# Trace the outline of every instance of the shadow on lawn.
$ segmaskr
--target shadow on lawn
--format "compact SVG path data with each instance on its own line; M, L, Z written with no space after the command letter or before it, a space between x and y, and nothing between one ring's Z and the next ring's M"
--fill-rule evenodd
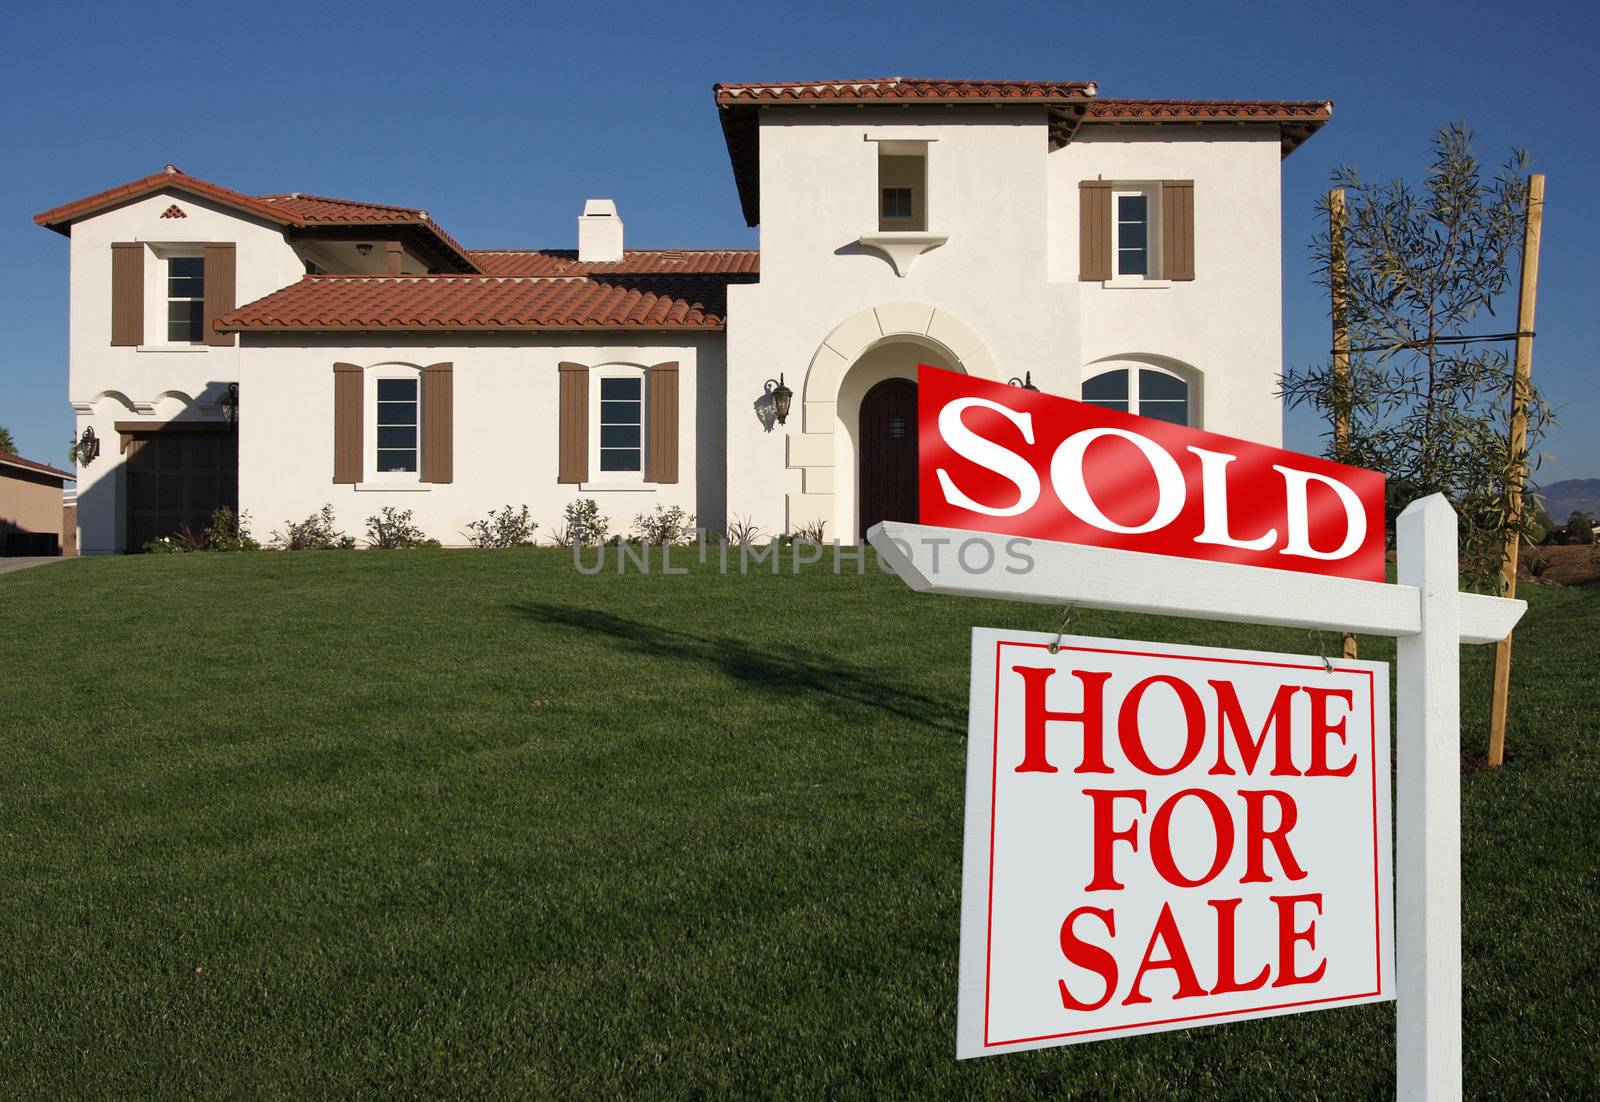
M780 653L754 647L746 641L726 636L707 637L628 619L597 610L527 601L512 601L511 609L540 622L606 636L625 648L646 655L713 666L749 689L768 691L776 688L824 697L854 705L885 711L943 732L966 736L965 725L952 717L964 715L964 708L955 708L928 695L910 691L859 668L796 650Z

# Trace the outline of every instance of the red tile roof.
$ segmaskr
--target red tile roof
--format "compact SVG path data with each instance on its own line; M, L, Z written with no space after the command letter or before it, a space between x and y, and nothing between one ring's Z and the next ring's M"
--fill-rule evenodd
M718 104L758 102L817 101L849 102L895 100L947 101L1044 100L1092 97L1096 92L1094 82L944 79L901 77L885 77L856 80L809 82L719 83L712 86Z
M45 211L34 216L35 223L68 235L70 223L77 218L166 189L176 189L246 211L281 225L296 226L304 224L298 215L272 206L265 200L228 189L186 174L168 164L163 170L145 177Z
M12 453L0 452L0 465L8 465L35 472L47 474L69 480L76 481L75 474L41 463L27 459Z
M1086 106L1080 125L1142 123L1262 123L1279 125L1282 155L1286 157L1331 118L1333 103L1328 101L1191 100L1120 99L1095 101Z
M602 263L578 261L576 250L524 250L469 250L468 255L484 274L512 276L551 276L627 274L756 274L759 270L759 250L749 249L625 250L623 261Z
M72 221L117 205L168 189L182 191L238 209L292 229L331 226L364 225L402 227L422 235L453 264L467 271L476 270L463 248L421 209L298 194L250 196L189 175L168 164L162 171L35 215L35 223L69 235Z
M453 275L411 276L307 276L297 283L224 315L215 324L220 331L502 330L722 328L726 309L726 287L730 281L749 282L749 276L621 274L589 277L544 277Z
M946 105L985 103L1020 106L1039 105L1046 109L1049 147L1054 150L1071 142L1082 125L1104 123L1278 123L1285 157L1329 119L1332 104L1326 101L1162 100L1097 100L1095 82L1000 81L890 77L884 78L811 82L723 83L712 86L746 222L752 226L760 222L758 116L761 108L783 107L862 106L876 103Z
M261 200L272 204L275 209L292 212L306 223L346 224L372 222L416 221L427 219L427 212L422 209L294 193L258 196Z

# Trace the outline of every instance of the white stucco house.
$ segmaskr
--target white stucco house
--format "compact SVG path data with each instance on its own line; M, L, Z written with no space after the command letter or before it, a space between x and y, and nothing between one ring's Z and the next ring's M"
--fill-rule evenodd
M919 361L1277 445L1281 434L1280 161L1330 118L1329 102L1102 100L1091 83L895 79L713 87L744 215L759 231L759 250L629 249L613 203L590 199L577 221L577 250L463 248L424 210L297 194L246 195L173 168L36 215L70 240L70 403L102 451L78 470L80 546L84 553L132 551L225 503L250 512L258 534L332 504L343 529L356 535L384 504L409 508L428 535L459 545L468 522L501 505L527 503L547 534L574 498L595 498L617 529L658 503L681 505L712 527L742 517L771 534L821 520L829 537L852 542L877 518L915 516L915 368ZM794 396L781 422L772 393L779 378Z

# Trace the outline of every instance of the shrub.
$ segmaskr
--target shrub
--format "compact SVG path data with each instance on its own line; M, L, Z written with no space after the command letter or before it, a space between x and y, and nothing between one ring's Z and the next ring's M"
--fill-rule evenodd
M517 547L534 545L538 524L531 520L529 507L525 504L515 511L509 503L502 511L490 510L486 519L472 521L467 525L469 541L476 547L484 549Z
M348 549L355 547L354 539L338 530L335 523L332 504L327 504L319 511L298 522L285 522L285 530L272 532L268 545L274 549L292 551L309 550Z
M820 545L824 543L824 533L826 521L821 520L814 520L803 524L795 525L791 533L796 541L815 543Z
M180 545L179 541L166 537L161 537L144 543L142 550L146 553L153 554L170 554L186 552L188 548Z
M743 517L733 516L727 523L725 535L727 543L738 546L752 546L757 543L762 533L762 529L748 516Z
M261 544L250 535L248 512L236 516L232 509L224 506L215 510L203 535L204 549L215 551L239 551L259 549Z
M679 506L667 506L658 504L652 513L635 515L632 536L643 543L654 545L683 544L695 540L694 517Z
M428 541L421 529L412 523L413 509L399 510L392 506L385 506L378 515L368 517L366 541L371 548L383 550L416 548L430 542L435 547L439 546L438 541Z
M605 543L609 535L609 518L600 516L598 504L592 499L578 499L566 506L563 518L563 528L554 536L556 544L561 547L584 546L594 546Z

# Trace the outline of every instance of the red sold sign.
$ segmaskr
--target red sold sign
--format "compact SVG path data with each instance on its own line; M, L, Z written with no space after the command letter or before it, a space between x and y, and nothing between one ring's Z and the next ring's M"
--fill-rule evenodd
M920 521L924 524L1377 581L1384 580L1384 480L1381 474L1279 449L919 365Z

